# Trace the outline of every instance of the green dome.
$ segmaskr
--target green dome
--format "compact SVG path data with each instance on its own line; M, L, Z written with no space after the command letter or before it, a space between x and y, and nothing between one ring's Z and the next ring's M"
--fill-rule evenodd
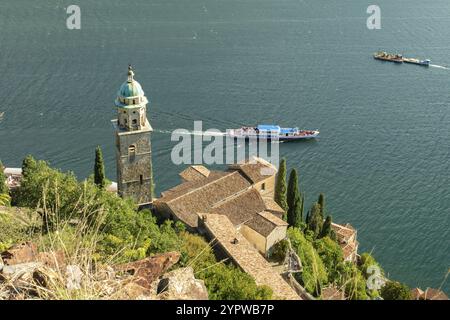
M128 71L128 79L121 86L117 94L117 97L115 101L115 105L121 108L129 106L135 106L140 104L144 104L149 103L140 84L134 78L134 73L132 70L131 66L129 66Z
M127 81L122 84L118 93L119 96L125 98L141 96L144 96L144 92L141 86L137 81L133 80L131 82Z

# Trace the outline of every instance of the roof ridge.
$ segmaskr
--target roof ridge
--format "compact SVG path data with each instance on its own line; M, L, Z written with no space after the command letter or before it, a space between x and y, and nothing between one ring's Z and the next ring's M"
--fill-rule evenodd
M243 194L252 190L254 190L254 188L250 186L245 189L239 191L217 202L213 205L212 204L211 208L216 208L221 205L225 203L242 195Z
M168 204L175 200L182 198L204 188L217 182L232 175L238 172L232 172L230 173L220 177L219 178L207 183L202 185L179 196L169 200L167 203Z
M266 210L264 210L260 212L257 212L257 214L269 222L274 225L277 225L277 223L270 219L262 213L266 213L268 215L274 216L273 217L274 220L279 220L287 225L288 225L288 223L278 217L270 212Z

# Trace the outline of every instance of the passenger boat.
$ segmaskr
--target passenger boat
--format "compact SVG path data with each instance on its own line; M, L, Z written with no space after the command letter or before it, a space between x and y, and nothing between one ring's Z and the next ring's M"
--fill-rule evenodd
M316 138L319 134L319 130L301 130L296 127L292 128L284 128L277 125L259 125L255 127L242 127L238 129L228 129L226 135L234 138L255 139L280 140L278 141L292 141L306 139Z

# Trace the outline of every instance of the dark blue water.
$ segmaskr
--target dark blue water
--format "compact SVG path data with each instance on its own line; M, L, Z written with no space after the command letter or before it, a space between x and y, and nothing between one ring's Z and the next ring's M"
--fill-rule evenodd
M148 112L155 131L153 138L153 159L157 193L179 182L177 173L183 169L170 163L171 141L168 131L178 128L192 129L193 120L204 120L204 128L227 129L245 123L270 123L321 129L321 138L316 142L281 144L280 153L288 159L289 167L297 167L309 202L313 201L319 192L326 192L329 211L337 222L349 222L357 228L362 251L372 251L391 277L415 286L440 286L450 265L450 197L449 186L450 70L384 63L372 59L372 53L380 49L402 53L406 56L432 59L435 64L450 65L450 4L447 0L421 1L376 1L381 8L382 30L366 29L366 9L373 1L359 0L227 0L150 0L122 1L116 0L78 1L82 14L82 30L67 30L65 8L73 1L2 0L0 4L0 109L4 116L0 123L0 157L7 166L20 166L21 160L28 153L50 161L54 166L73 171L82 179L92 172L94 147L101 144L105 154L108 176L115 180L112 119L115 115L113 101L130 62L151 103ZM450 286L448 281L443 287L448 293Z

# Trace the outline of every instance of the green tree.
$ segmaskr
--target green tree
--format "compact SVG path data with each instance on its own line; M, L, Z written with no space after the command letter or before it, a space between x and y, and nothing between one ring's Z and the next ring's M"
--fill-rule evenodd
M406 285L396 281L388 281L381 289L381 295L384 300L411 300L412 298L411 292L410 288Z
M338 283L341 277L340 271L342 267L344 261L343 256L343 252L340 246L334 241L328 237L324 237L314 241L314 247L322 260L327 271L328 275L328 281L331 283Z
M331 225L332 223L332 218L329 214L329 216L327 216L324 223L323 224L321 232L319 237L321 238L326 237L331 237L332 229Z
M1 161L0 162L0 194L8 194L9 192L8 185L7 187L6 180L6 176L4 172L4 167Z
M294 249L302 262L303 268L301 274L295 274L296 279L301 283L308 292L316 296L320 295L320 287L328 282L328 277L326 269L322 260L310 241L305 237L301 231L297 228L290 227L288 230L288 236Z
M339 282L339 286L344 286L345 290L346 297L351 300L366 300L370 297L367 295L366 288L367 284L366 280L359 269L358 269L354 263L350 262L346 262L339 266L340 270L341 278Z
M325 195L322 193L319 194L318 203L320 207L320 212L323 220L325 216Z
M289 244L287 240L285 239L283 239L275 244L273 247L273 249L271 255L271 259L273 259L273 260L281 263L285 260L287 252L288 252L289 248Z
M100 146L97 146L95 151L95 155L94 176L94 182L100 189L104 189L106 184L105 178L105 174L104 163L102 152Z
M34 159L32 155L27 155L24 159L22 163L22 177L25 178L26 178L30 170L31 170L35 168L37 163L35 159Z
M302 214L303 216L302 208L303 210L302 198L299 190L298 183L298 175L296 169L292 169L290 174L287 193L287 205L288 203L287 221L290 226L300 227L303 219Z
M318 203L314 203L313 207L311 208L309 216L308 229L312 231L314 233L314 237L318 237L320 234L322 230L323 220L320 208L320 206Z
M369 267L373 266L378 267L382 276L384 275L384 272L380 265L374 258L370 253L365 252L361 254L360 259L359 269L360 269L363 275L366 279L372 275L372 274L368 272Z
M288 209L287 198L286 174L286 160L284 157L281 161L278 172L276 178L274 201L278 204L286 213Z

